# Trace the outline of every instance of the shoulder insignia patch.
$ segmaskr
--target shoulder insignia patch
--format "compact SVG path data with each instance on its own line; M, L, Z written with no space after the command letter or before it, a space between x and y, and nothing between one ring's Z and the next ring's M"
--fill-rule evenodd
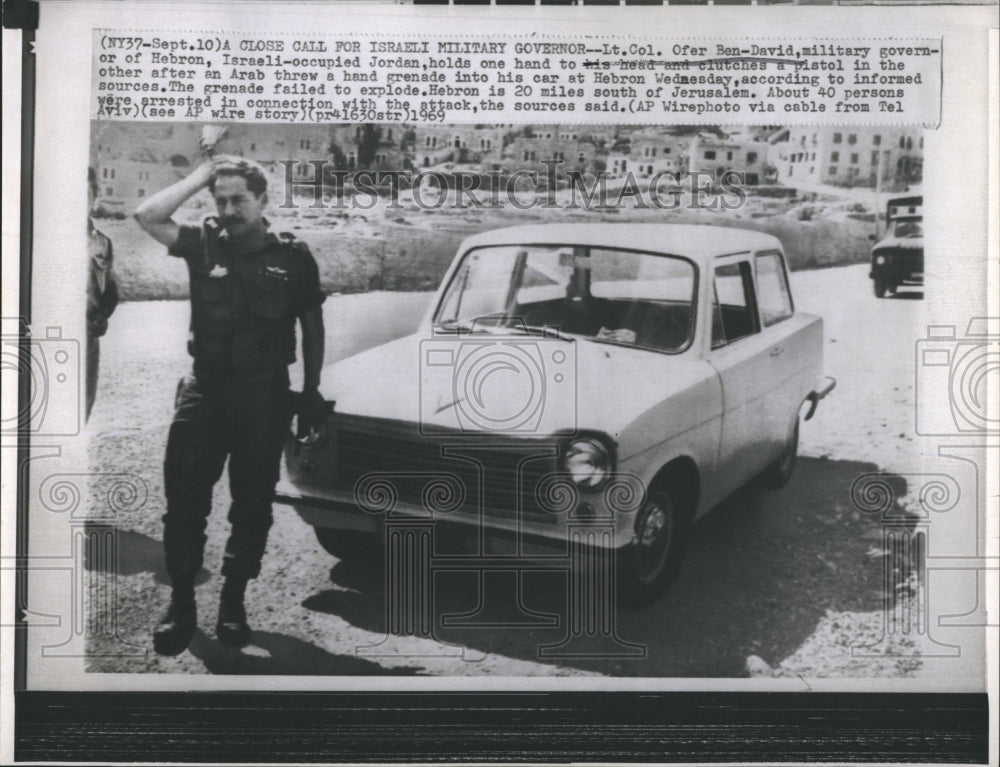
M281 245L285 248L285 252L293 257L298 257L304 255L311 255L311 251L306 243L297 239L290 235L290 239L281 239Z
M261 275L267 278L278 280L286 283L289 279L288 270L278 266L264 266L260 271Z

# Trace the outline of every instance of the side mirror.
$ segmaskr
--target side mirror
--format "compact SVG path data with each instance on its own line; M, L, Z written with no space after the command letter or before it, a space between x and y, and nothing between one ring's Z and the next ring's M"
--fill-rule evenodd
M871 242L875 242L876 240L876 235L872 234L869 234L868 236L868 240Z

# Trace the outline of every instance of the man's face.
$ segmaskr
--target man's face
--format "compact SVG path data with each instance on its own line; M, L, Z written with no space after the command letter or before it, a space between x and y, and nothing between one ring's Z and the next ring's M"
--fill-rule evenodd
M257 195L247 189L245 177L233 175L221 175L215 179L214 197L221 225L226 229L230 237L238 239L251 233L262 227L262 218L267 199L266 194Z

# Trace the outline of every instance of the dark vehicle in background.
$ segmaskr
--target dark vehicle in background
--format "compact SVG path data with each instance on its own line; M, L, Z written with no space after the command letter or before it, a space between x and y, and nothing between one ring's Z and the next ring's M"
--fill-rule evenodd
M873 246L871 256L871 277L876 297L883 298L887 292L895 293L901 285L923 285L924 257L922 222L922 196L891 198L887 204L886 216L887 234Z

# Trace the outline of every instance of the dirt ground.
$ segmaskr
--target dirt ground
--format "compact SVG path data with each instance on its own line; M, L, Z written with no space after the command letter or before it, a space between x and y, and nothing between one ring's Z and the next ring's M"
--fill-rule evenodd
M387 635L382 566L350 566L323 552L310 529L290 508L278 506L262 573L247 593L252 641L240 651L223 647L213 636L228 493L224 482L217 486L204 568L198 580L199 630L188 651L174 658L158 657L150 648L150 631L170 597L161 548L162 480L160 469L176 382L190 364L184 349L188 310L185 301L127 302L121 306L103 343L99 397L89 426L92 465L137 474L149 483L148 501L119 518L117 602L110 608L116 636L93 637L87 666L90 671L194 674L536 676L710 677L777 676L882 678L920 675L919 638L909 634L886 635L882 622L887 605L881 520L852 504L850 489L857 476L876 471L904 473L919 465L924 447L914 435L914 343L921 335L923 302L902 297L880 301L873 297L865 265L793 273L796 308L824 316L826 368L839 385L802 430L802 456L791 484L776 492L747 487L730 497L693 529L684 566L666 597L644 610L616 612L613 636L580 657L540 649L559 646L568 634L561 616L567 599L565 574L551 571L479 578L475 572L440 573L435 581L436 615L478 614L425 636ZM373 293L332 297L326 304L328 363L407 332L424 312L429 293ZM150 344L148 328L157 328L158 342ZM99 501L103 488L95 485L91 496ZM913 595L902 593L897 606Z

